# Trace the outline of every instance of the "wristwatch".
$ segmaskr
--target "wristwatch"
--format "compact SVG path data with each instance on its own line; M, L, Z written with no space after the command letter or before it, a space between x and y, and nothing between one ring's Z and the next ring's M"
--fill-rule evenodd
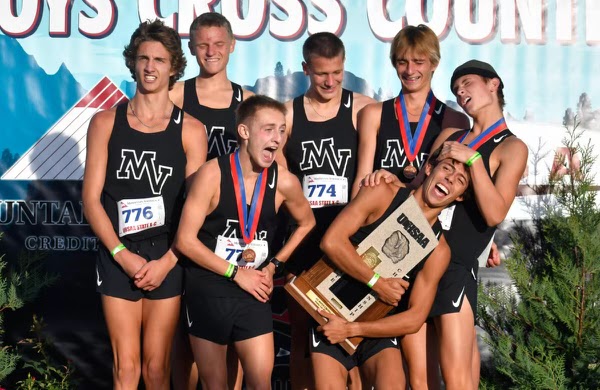
M277 257L272 257L268 262L274 264L276 273L283 269L284 263L276 258Z

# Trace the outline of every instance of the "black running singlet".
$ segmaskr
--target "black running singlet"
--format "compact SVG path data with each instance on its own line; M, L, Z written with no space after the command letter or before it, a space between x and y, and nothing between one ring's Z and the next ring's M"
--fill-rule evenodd
M165 233L173 235L177 228L182 207L185 188L185 169L187 161L182 142L182 112L178 107L174 106L171 118L165 130L154 133L144 133L131 128L127 119L128 103L123 103L116 108L115 121L108 145L108 157L105 181L101 196L101 202L117 234L133 240L139 240Z
M237 251L234 242L242 238L239 221L230 162L230 155L225 155L218 158L221 175L219 204L206 218L198 235L199 240L210 249L226 260L232 256L239 256L239 251ZM275 197L277 189L277 176L278 168L275 162L268 168L267 181L263 203L256 232L254 239L266 241L266 245L270 247L277 225L275 205ZM190 261L186 271L186 278L188 274L201 284L202 293L207 296L233 297L248 296L237 284L233 283L223 276L203 268ZM266 261L273 255L269 253Z
M237 107L243 100L243 91L241 86L235 83L231 83L233 91L231 102L229 107L220 109L204 106L199 103L196 87L196 78L192 78L184 81L184 95L183 110L203 123L206 127L208 143L208 149L207 160L226 154L232 153L237 146L237 133L235 115L235 111Z
M296 175L303 186L304 193L313 209L318 227L326 229L345 204L350 200L351 187L356 173L357 133L352 120L353 93L343 88L340 106L336 116L323 122L308 121L304 107L304 96L297 96L293 102L293 121L292 134L287 142L285 154L290 172Z
M403 173L403 168L409 164L409 160L407 159L400 131L400 127L396 115L395 102L395 98L383 102L380 124L377 141L374 164L374 170L383 168L398 176L401 181L406 183L412 180L405 177ZM438 99L420 148L416 153L416 157L412 164L420 171L427 159L431 148L435 140L441 132L443 119L447 106ZM410 125L412 134L416 131L417 126L417 122L411 122Z
M452 217L450 230L446 231L445 235L452 252L452 262L463 265L469 272L472 268L477 273L478 267L475 263L478 257L483 251L491 239L497 227L489 227L482 216L475 199L472 197L462 202L457 202L454 207L454 211ZM491 176L490 172L489 159L494 149L508 138L515 135L507 129L502 131L482 144L477 150L481 154L484 165L487 172ZM453 133L447 140L454 141L460 139L468 130Z

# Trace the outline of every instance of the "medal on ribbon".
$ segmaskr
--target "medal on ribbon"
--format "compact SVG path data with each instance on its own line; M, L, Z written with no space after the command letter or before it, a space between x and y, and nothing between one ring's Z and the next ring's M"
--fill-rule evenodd
M417 173L417 169L413 164L414 161L423 141L433 112L436 105L437 101L432 91L429 92L421 113L414 135L412 134L407 110L402 90L395 102L396 117L399 123L401 138L404 146L405 154L410 164L403 168L403 173L406 178L411 179L415 177Z
M267 179L268 169L266 168L259 174L255 184L249 214L246 201L246 194L241 165L239 159L239 150L230 156L230 162L232 170L232 174L239 222L243 240L246 244L250 244L253 240L257 229L265 193ZM253 262L256 258L256 253L253 249L247 248L241 254L242 259L247 262Z
M502 131L508 129L504 118L500 118L499 120L489 127L468 144L467 146L476 151L478 148L490 139ZM471 130L468 130L457 142L462 143L466 138Z

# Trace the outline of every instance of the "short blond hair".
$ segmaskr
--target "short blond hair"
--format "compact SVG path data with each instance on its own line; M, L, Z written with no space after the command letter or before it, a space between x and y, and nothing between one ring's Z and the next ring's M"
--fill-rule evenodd
M403 54L410 50L427 55L434 66L439 64L441 58L440 51L439 41L435 33L430 28L423 24L416 26L406 26L397 33L392 42L390 50L390 59L394 67L396 64L397 54Z

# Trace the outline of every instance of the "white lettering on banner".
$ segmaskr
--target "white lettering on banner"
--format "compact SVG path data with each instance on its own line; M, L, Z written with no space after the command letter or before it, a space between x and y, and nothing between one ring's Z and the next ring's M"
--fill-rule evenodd
M306 21L306 11L303 5L303 3L296 0L272 0L272 4L283 12L288 18L282 19L271 13L269 21L270 25L270 34L274 37L281 40L292 40L297 38L302 34Z
M79 237L81 236L32 236L25 237L24 243L26 250L41 250L46 251L50 250L57 251L97 251L98 249L99 241L97 237L87 236Z
M34 200L0 200L0 226L7 225L57 225L61 226L66 225L72 226L77 225L87 226L88 225L84 218L82 202L62 201Z
M333 33L339 35L345 25L346 17L345 9L339 1L333 0L312 0L311 2L319 11L325 15L325 18L321 21L311 14L308 23L308 33L313 34L324 31Z
M405 0L404 13L391 20L387 8L391 0L369 0L364 2L369 26L375 37L383 41L391 41L395 34L406 25L426 24L443 40L452 26L463 41L475 44L485 42L498 35L503 43L519 43L521 34L527 43L545 44L549 36L564 44L575 44L578 4L573 0L557 0L553 3L540 0L517 0L505 1L483 0L457 0L453 3L446 0ZM248 40L255 39L264 33L267 24L270 35L280 40L299 40L306 30L310 35L320 31L327 31L340 35L347 22L347 10L340 0L213 0L178 0L176 11L162 16L160 0L137 0L137 8L140 21L159 19L179 32L182 38L189 38L189 26L195 17L205 12L220 10L231 22L236 38ZM5 35L16 38L26 37L36 32L42 20L44 1L40 0L16 1L0 1L0 29ZM88 38L100 38L109 35L116 25L118 10L116 0L83 0L83 4L90 9L80 11L77 19L79 32ZM48 28L50 37L69 37L74 2L70 0L48 0ZM590 45L600 43L600 24L595 22L600 16L600 8L595 1L585 1L585 11L580 13L585 25L585 42ZM545 23L551 11L555 14L555 23ZM171 2L164 1L165 5L172 6Z
M525 39L528 43L544 43L545 39L543 31L544 12L542 2L535 0L518 0L515 2L505 2L500 9L501 38L503 42L507 43L511 42L518 43L520 38L518 26L517 15L519 15Z
M92 9L97 15L92 17L87 15L85 12L80 12L78 20L80 33L90 38L100 38L106 36L114 29L117 18L117 7L114 0L84 0L84 3Z
M445 35L450 27L448 22L450 15L450 1L434 1L435 6L432 6L432 14L430 18L426 18L427 12L426 6L428 2L420 0L407 0L405 8L406 12L406 18L409 25L415 25L424 24L431 28L435 32L438 37Z
M267 9L267 2L264 0L246 0L247 8L247 14L243 17L241 17L242 13L240 9L242 5L238 0L230 1L223 0L221 3L221 12L230 22L237 38L242 39L252 39L258 37L260 33L261 33L266 22Z
M454 15L455 29L458 36L464 41L474 43L482 43L487 41L493 36L494 30L494 24L496 19L495 2L492 0L479 0L476 2L477 6L473 7L473 0L456 0L454 3Z
M32 0L22 2L20 13L16 10L16 1L0 1L0 29L7 35L17 38L25 37L35 32L39 24L42 14L43 1L39 0Z

